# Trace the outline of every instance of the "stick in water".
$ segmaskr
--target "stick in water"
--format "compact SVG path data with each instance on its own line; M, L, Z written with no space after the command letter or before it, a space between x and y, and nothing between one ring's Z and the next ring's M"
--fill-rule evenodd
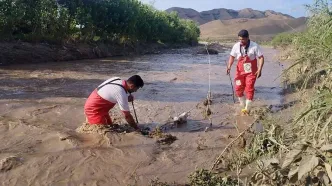
M230 82L232 89L233 102L235 103L234 89L233 86L231 76L232 75L228 74L230 81ZM227 61L225 61L226 67L227 65Z
M215 161L213 165L210 169L212 171L216 166L219 162L223 155L230 146L238 139L247 131L254 125L255 122L256 124L256 120L248 126L247 129L246 129L242 132L232 141L227 145Z
M137 124L138 124L138 121L135 109L134 105L134 101L132 101L132 104L135 116Z

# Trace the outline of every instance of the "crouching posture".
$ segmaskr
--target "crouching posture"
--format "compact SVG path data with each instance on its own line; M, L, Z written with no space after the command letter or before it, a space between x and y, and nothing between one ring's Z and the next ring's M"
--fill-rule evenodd
M235 91L240 103L241 109L242 114L249 114L250 110L250 106L254 97L254 90L255 90L254 86L257 78L261 77L262 67L263 69L264 59L263 54L258 44L254 42L249 39L249 34L247 30L241 30L238 34L239 42L234 45L231 51L227 68L227 74L230 74L231 67L233 63L235 58L238 60L236 69L235 82ZM259 67L257 62L257 58L259 61ZM244 96L244 91L246 94L246 99Z
M130 126L137 130L139 130L138 126L130 112L129 106L129 102L134 101L131 93L135 92L140 88L144 86L144 83L140 76L134 75L127 80L123 80L118 77L114 77L105 81L101 84L91 93L86 102L84 108L84 112L86 116L86 119L89 125L112 125L112 120L108 112L118 103L120 109L123 113L126 120ZM129 96L127 95L129 92Z

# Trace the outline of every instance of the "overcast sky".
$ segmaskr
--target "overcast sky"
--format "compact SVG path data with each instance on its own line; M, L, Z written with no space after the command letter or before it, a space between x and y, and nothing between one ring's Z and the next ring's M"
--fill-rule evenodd
M306 11L303 5L306 4L312 4L315 0L139 0L145 3L150 3L154 1L154 7L160 10L164 10L173 7L191 8L198 11L202 11L209 10L217 8L224 8L238 10L246 8L251 8L257 10L272 10L290 15L296 17L306 16Z

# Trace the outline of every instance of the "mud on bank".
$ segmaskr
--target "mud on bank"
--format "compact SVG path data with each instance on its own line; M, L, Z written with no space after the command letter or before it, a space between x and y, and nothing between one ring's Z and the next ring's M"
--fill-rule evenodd
M204 45L198 44L163 44L159 43L143 44L115 44L117 43L109 44L100 43L90 44L79 43L75 44L55 45L44 43L30 43L17 41L19 42L0 42L0 65L5 65L33 63L55 62L64 61L69 61L87 59L93 59L120 56L130 56L150 54L157 54L168 53L175 49L181 48L196 47L198 53L206 53ZM223 46L216 44L210 45L210 54L216 54L223 51Z
M141 44L136 46L123 44L124 45L116 44L76 44L54 45L46 43L40 43L16 42L2 42L0 45L0 65L31 63L51 62L62 61L66 61L86 59L104 58L106 57L121 56L139 54L159 53L161 49L162 50L170 47L169 45L155 44Z

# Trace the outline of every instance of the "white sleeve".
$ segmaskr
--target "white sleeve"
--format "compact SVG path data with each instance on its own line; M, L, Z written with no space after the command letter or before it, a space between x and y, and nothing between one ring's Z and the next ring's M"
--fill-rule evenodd
M117 102L119 105L120 110L123 111L130 111L129 107L128 98L127 94L123 91L120 92L122 93L116 94L116 98Z
M260 57L264 55L263 54L261 47L258 45L257 45L256 49L255 53L256 51L256 57Z
M238 45L235 44L232 49L230 55L236 58L237 56L236 51L237 47L236 46Z

